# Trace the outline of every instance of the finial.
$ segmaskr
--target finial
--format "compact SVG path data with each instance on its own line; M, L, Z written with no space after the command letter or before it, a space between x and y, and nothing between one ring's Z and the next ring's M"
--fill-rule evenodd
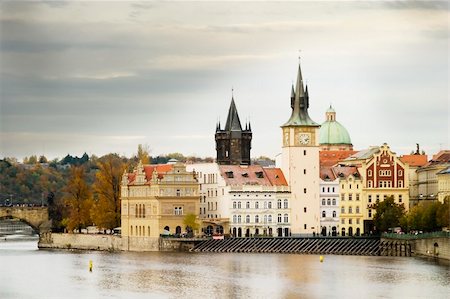
M234 98L234 88L232 86L232 98Z
M299 57L298 55L299 63L300 65L301 55L301 49L297 50L299 51Z

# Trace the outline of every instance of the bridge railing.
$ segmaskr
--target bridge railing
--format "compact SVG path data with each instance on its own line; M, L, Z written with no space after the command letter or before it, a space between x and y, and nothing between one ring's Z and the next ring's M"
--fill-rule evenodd
M419 239L432 238L441 237L445 237L450 238L450 232L442 231L438 231L440 232L423 233L415 234L407 234L387 233L383 233L381 237L383 238L396 239L408 240Z

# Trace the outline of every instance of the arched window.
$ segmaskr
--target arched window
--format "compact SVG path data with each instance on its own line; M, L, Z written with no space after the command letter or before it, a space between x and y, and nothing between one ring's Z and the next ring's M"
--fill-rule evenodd
M267 223L267 215L264 215L264 223Z
M238 223L241 223L241 215L238 215L237 217Z
M352 214L353 210L352 212L352 207L350 206L348 210L349 214Z
M329 199L327 199L327 205L331 205L331 200Z
M336 217L336 211L333 211L332 214L333 217Z
M345 208L343 207L341 207L341 214L344 214L345 212Z
M250 207L250 202L247 201L246 204L246 208L249 209Z
M255 215L255 223L259 223L259 215Z
M272 209L272 203L270 200L268 203L268 209Z
M322 211L322 218L325 218L326 216L326 212L324 211Z
M237 223L237 216L235 215L233 215L233 223Z
M282 203L281 199L278 199L277 203L278 205L278 209L281 209L282 207Z
M241 202L239 200L238 205L238 209L241 209Z
M233 209L236 209L236 205L237 206L235 201L233 201Z
M288 209L288 199L284 199L284 209Z
M255 209L259 209L259 203L257 200L255 203Z
M149 237L150 235L150 226L148 226L147 233Z
M322 199L322 205L324 206L326 202L326 200L324 199Z
M278 214L278 223L281 223L282 221L282 215L280 214Z
M268 223L272 223L272 215L268 215Z
M360 211L359 206L356 206L356 213L358 214Z
M284 223L288 223L289 221L288 214L284 214Z
M336 200L334 197L332 200L332 204L333 206L336 205Z
M246 223L250 223L250 215L246 215Z

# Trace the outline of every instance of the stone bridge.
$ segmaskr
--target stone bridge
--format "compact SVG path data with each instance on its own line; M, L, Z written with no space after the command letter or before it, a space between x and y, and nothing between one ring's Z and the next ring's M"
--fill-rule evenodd
M22 221L30 226L38 233L49 231L51 227L51 222L48 215L48 207L31 207L13 206L10 207L0 207L0 219L9 219L13 218L18 219Z

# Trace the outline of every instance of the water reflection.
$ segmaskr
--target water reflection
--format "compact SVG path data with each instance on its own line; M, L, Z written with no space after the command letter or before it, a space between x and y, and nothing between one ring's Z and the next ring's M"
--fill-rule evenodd
M244 254L148 253L118 253L36 250L36 241L16 242L0 242L0 298L201 298L359 298L363 297L402 298L448 298L450 273L448 266L440 266L426 260L411 258L340 256L326 256L323 263L319 263L319 257L314 255ZM93 260L94 268L92 273L88 271L89 260Z

